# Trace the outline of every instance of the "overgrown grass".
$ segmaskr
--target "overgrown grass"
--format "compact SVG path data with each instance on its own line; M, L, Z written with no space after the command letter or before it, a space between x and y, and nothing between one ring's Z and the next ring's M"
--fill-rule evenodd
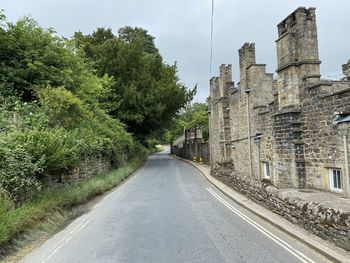
M73 207L85 203L93 197L106 191L116 186L135 171L144 161L146 157L136 159L114 171L107 173L98 175L87 180L78 182L71 185L59 187L53 190L48 190L38 195L37 197L15 209L8 211L2 206L2 202L0 202L0 248L5 245L11 243L14 239L31 231L40 225L42 221L47 220L55 214L66 214Z

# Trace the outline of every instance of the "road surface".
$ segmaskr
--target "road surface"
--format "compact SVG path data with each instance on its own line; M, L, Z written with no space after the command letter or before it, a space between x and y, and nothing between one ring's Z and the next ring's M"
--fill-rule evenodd
M170 156L165 151L151 156L143 167L131 178L125 183L109 194L90 211L73 222L62 231L58 233L25 258L23 262L29 263L48 262L66 263L111 262L145 263L150 262L208 262L213 263L220 262L327 262L322 256L255 216L224 196L208 183L194 167Z

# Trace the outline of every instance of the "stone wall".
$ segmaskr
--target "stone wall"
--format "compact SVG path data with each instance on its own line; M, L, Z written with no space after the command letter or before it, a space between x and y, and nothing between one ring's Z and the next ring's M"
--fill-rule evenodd
M273 168L274 174L274 182L276 182L279 187L296 187L303 188L305 185L305 172L302 167L304 163L303 156L298 147L301 137L300 121L299 120L301 111L294 109L285 109L284 111L276 112L273 116L273 127L274 149L273 148L274 156Z
M302 123L302 144L299 146L303 148L306 166L307 182L307 187L317 189L330 190L329 185L328 168L338 168L345 172L344 162L345 164L343 139L339 125L334 125L333 121L334 115L337 112L344 114L350 114L350 87L349 82L345 81L336 82L321 82L317 85L313 84L304 83L301 104L302 110L300 119ZM346 179L344 175L342 185L346 187ZM348 151L350 145L348 141ZM334 86L337 86L334 92ZM350 156L350 151L347 155ZM350 163L350 158L347 162Z
M101 155L96 156L91 156L87 157L80 163L78 167L71 171L66 174L63 174L59 177L55 176L54 178L57 178L57 181L53 181L53 180L49 178L47 183L50 185L60 184L62 183L67 184L78 181L90 178L100 173L110 171L113 167L109 159L105 158Z
M221 130L222 130L220 123L219 113L222 109L219 91L219 83L218 78L212 78L210 81L210 92L212 95L211 103L208 105L209 113L209 131L210 139L209 137L210 151L211 161L214 162L221 161L224 157L224 153L221 142L222 140L222 134Z
M209 143L204 140L202 136L202 132L200 127L196 127L194 128L190 128L186 129L183 136L176 140L171 144L171 153L182 158L195 161L202 162L206 164L210 164L210 156Z
M320 76L319 58L315 8L308 8L300 7L278 24L278 39L276 40L277 52L277 61L278 67L276 71L278 74L278 88L279 94L278 98L279 102L279 108L281 109L285 107L296 106L300 103L300 91L299 87L302 80L305 76L319 78Z
M211 174L216 178L232 188L272 211L282 216L292 222L301 226L320 237L335 243L346 250L350 250L350 208L346 211L339 210L316 202L307 201L294 192L290 192L276 188L266 181L258 181L238 175L235 171L233 164L217 164L212 167Z
M342 69L343 73L345 76L344 80L350 80L350 61L349 59L348 63L342 65Z

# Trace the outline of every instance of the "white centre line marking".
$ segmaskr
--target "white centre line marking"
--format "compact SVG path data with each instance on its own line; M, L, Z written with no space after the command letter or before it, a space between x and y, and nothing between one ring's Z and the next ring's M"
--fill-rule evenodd
M278 237L262 226L251 219L235 208L226 201L216 193L210 188L207 188L210 194L211 194L219 201L234 213L240 217L245 221L254 227L279 245L285 249L300 260L301 262L310 263L314 263L316 262L309 258L307 256L290 245L283 240Z

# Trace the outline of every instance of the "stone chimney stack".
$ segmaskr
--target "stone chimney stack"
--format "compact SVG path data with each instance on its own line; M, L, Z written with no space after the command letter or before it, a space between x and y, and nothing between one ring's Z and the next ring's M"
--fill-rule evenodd
M317 30L315 8L310 8L300 7L278 24L278 39L276 40L278 69L276 71L278 74L278 96L279 108L292 107L298 107L299 103L299 89L304 81L313 82L319 81L320 77L320 66L321 62L319 59Z
M246 75L246 69L250 66L254 64L256 64L255 45L255 43L245 43L239 50L239 55L240 75L240 81L242 85L245 81Z
M220 98L219 82L219 78L217 77L212 77L210 80L210 100L213 101L214 101Z
M227 97L229 89L232 83L232 65L230 64L227 65L223 64L220 67L219 87L220 91L220 97Z
M346 64L342 65L342 69L343 73L344 74L346 79L350 81L350 59Z

